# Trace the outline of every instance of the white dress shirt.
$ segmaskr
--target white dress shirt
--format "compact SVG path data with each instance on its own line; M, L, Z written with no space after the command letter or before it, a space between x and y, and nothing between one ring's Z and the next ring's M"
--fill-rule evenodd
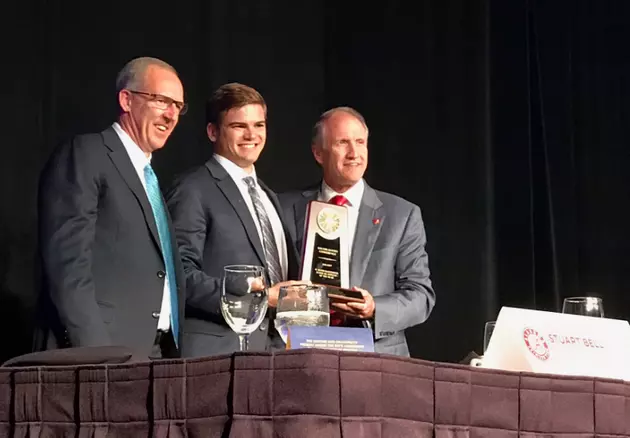
M121 127L116 121L112 126L119 137L129 156L135 170L146 192L146 182L144 174L144 169L151 161L151 156L147 157L140 148ZM157 329L167 331L170 327L171 305L170 301L169 284L169 279L167 275L165 278L162 301L160 313ZM172 257L178 256L177 251ZM173 251L178 250L175 247Z
M349 258L351 257L354 238L361 203L364 191L365 184L363 179L362 179L344 193L337 193L324 182L323 182L318 196L318 200L324 202L329 202L331 198L338 195L343 196L349 201L349 204L345 206L348 208L348 215L349 247Z
M282 279L286 280L288 276L287 246L282 222L273 204L266 193L258 184L255 169L254 167L250 175L243 169L228 159L218 154L214 154L213 158L222 166L234 181L242 196L247 206L257 230L261 243L264 249L262 234L260 225L253 202L249 193L248 185L244 180L245 177L253 177L256 185L256 189L271 223L272 228L279 254L279 259L281 267Z

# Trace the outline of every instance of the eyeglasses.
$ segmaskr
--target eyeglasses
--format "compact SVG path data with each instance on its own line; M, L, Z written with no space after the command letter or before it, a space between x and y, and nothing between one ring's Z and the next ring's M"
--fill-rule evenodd
M150 93L140 91L132 90L126 90L134 94L142 95L148 97L148 100L152 105L154 107L161 110L166 110L172 105L174 105L180 115L185 115L188 109L188 104L184 102L181 102L160 94Z

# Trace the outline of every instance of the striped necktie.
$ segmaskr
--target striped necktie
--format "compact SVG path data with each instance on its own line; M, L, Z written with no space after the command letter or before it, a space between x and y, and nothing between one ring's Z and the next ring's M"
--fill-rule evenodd
M270 283L270 286L282 281L282 273L279 256L279 253L272 226L269 218L262 202L256 186L256 182L253 177L246 177L242 179L247 184L250 197L251 197L262 234L263 248L265 256Z

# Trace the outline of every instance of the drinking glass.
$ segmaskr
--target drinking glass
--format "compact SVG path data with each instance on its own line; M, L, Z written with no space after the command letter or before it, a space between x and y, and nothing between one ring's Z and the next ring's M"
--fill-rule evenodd
M604 311L602 299L595 297L569 297L564 299L562 310L562 313L596 317L604 317Z
M281 287L279 292L275 324L277 330L282 335L287 326L295 325L306 326L328 326L330 321L330 309L326 286L303 284L287 286Z
M265 270L262 266L246 265L230 265L224 267L221 292L221 311L225 320L234 332L238 335L240 351L248 351L248 335L256 330L264 318L268 307L268 301L267 286L265 278Z
M496 324L496 321L489 321L485 323L484 334L483 354L486 354L485 353L487 349L492 335Z

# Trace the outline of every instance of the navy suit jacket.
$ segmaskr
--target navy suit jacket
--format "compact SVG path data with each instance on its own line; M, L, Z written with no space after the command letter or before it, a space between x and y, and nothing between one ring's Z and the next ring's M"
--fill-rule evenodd
M253 218L236 184L224 168L213 158L178 178L166 197L173 221L186 277L187 296L185 320L183 330L183 354L187 357L194 357L235 352L239 349L237 337L224 320L220 308L221 278L224 266L234 264L245 264L265 266L264 252ZM269 327L274 312L270 312L258 328L249 338L249 350L265 351L275 347L282 348L282 342L273 328ZM289 280L297 277L297 252L289 235L285 232L287 247ZM268 195L282 220L282 213L276 196L259 178L258 182Z
M152 351L163 294L166 271L153 212L145 191L128 154L114 128L110 127L99 133L81 135L55 149L41 174L38 197L39 248L44 277L44 288L40 303L39 335L52 333L53 337L37 336L36 349L70 346L76 347L116 345L129 347L137 354L146 358ZM176 250L174 254L179 302L184 300L183 270ZM177 249L172 226L169 220L173 248ZM183 306L175 310L183 320Z

